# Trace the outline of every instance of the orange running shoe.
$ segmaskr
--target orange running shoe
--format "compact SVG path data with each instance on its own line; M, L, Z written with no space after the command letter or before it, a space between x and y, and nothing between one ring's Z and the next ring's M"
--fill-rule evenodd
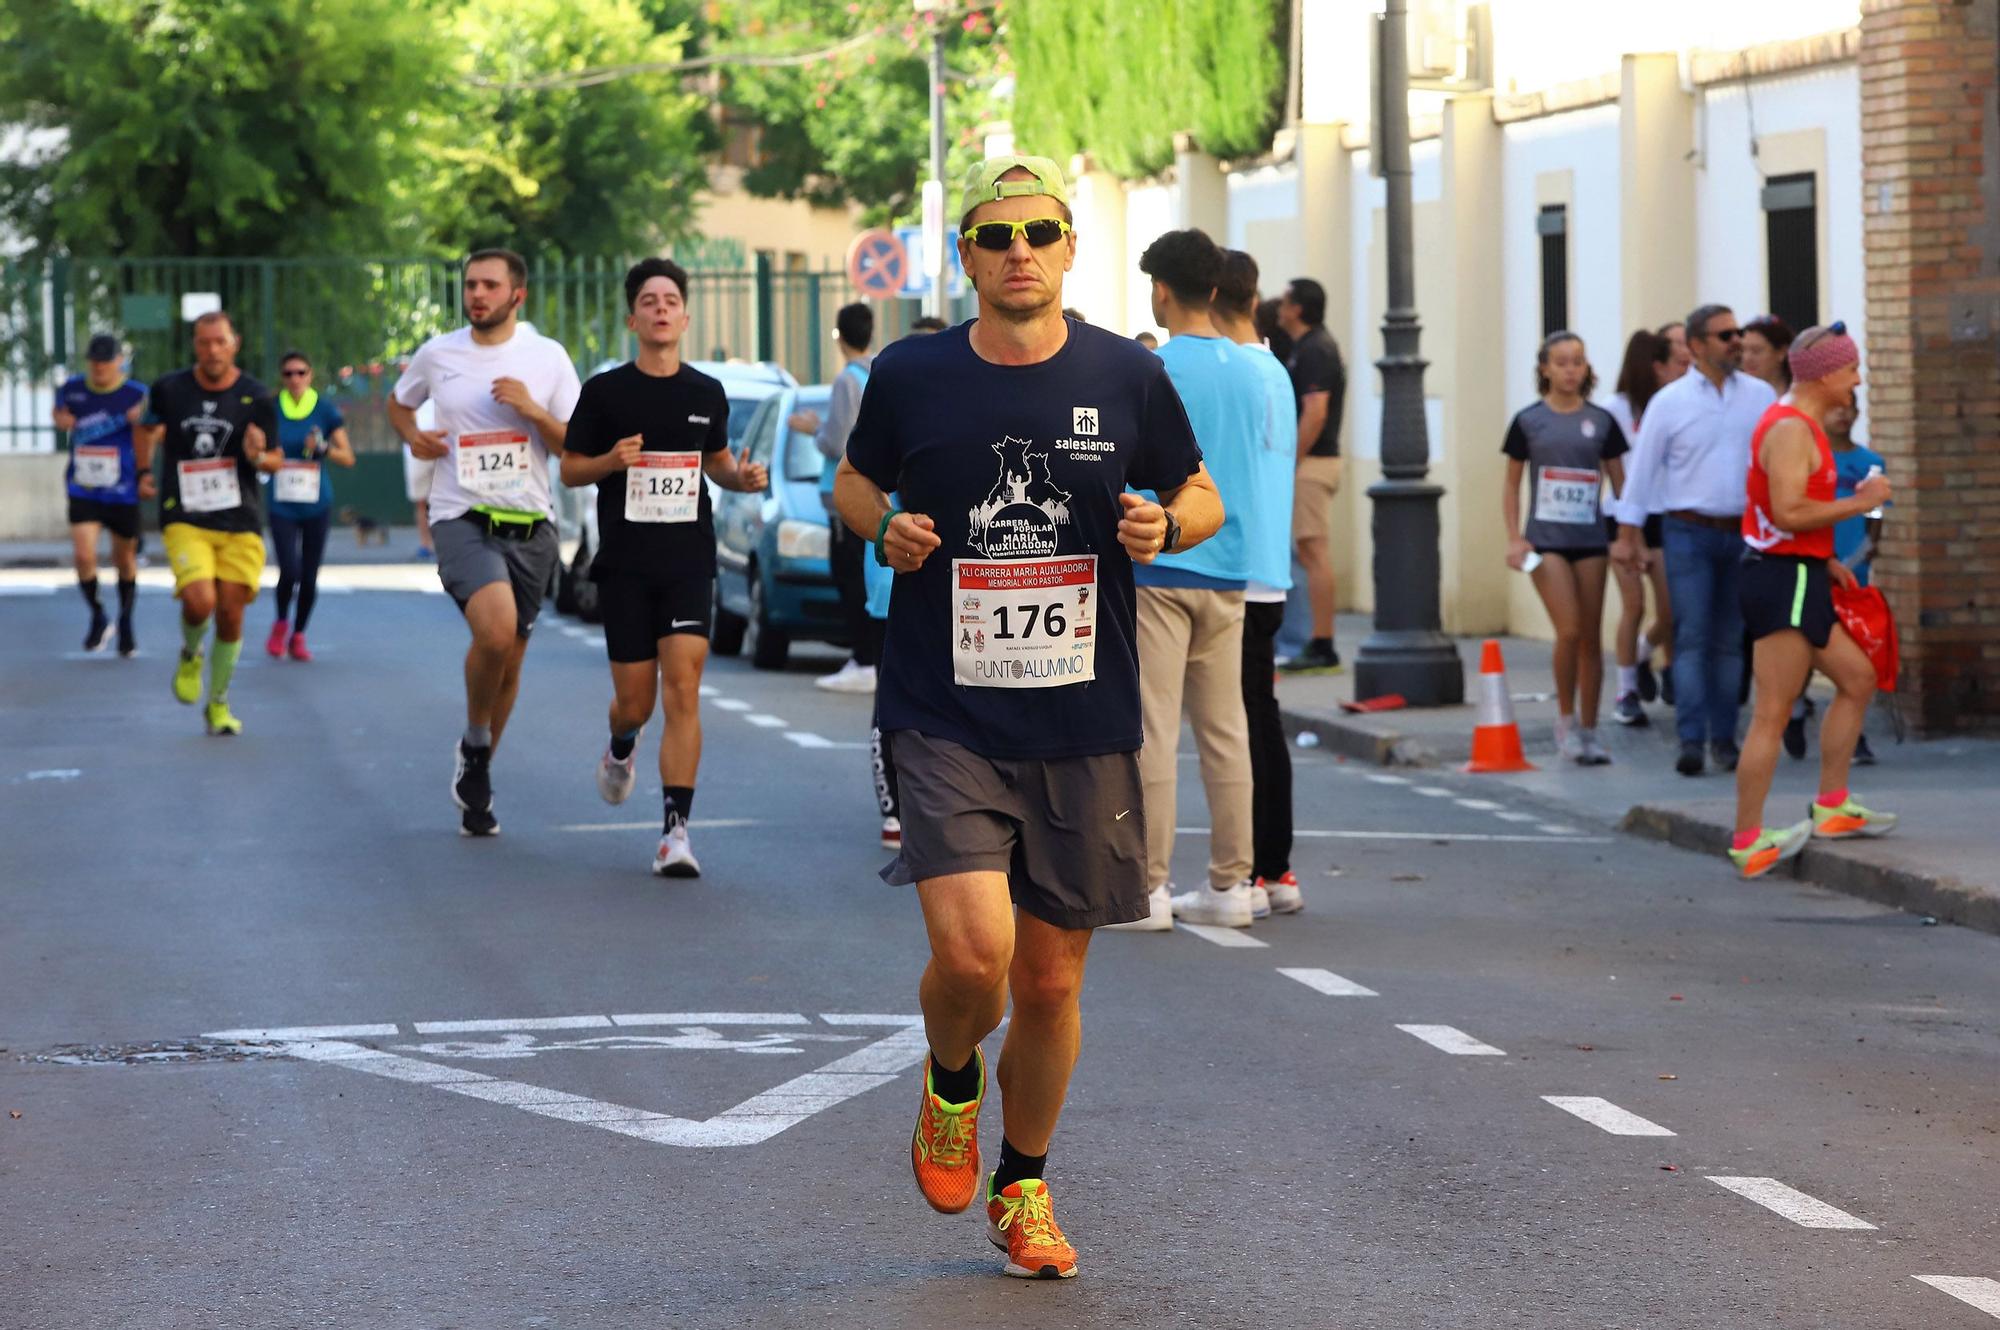
M912 1165L917 1183L926 1202L939 1212L953 1214L967 1210L977 1195L982 1180L976 1125L987 1085L983 1053L975 1047L974 1056L979 1066L979 1091L969 1103L949 1104L932 1090L930 1057L926 1056L920 1112L911 1147Z
M989 1239L1008 1254L1004 1273L1013 1277L1037 1279L1073 1278L1077 1273L1077 1254L1055 1221L1047 1185L1042 1179L1024 1178L995 1193L988 1180Z

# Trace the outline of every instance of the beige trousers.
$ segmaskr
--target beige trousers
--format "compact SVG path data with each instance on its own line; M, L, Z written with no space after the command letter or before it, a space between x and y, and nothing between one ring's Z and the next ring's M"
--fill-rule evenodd
M1149 887L1163 886L1169 878L1177 817L1177 750L1184 707L1195 736L1211 826L1209 876L1211 886L1228 887L1251 876L1253 845L1252 780L1247 723L1241 684L1244 597L1243 592L1137 587L1137 626L1144 736L1140 765L1146 819Z

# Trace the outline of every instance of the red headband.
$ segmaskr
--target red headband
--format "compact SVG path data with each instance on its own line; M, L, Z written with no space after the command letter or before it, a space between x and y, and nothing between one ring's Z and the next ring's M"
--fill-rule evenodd
M1802 347L1798 343L1807 341L1807 334L1802 334L1787 355L1794 381L1805 382L1817 380L1859 362L1859 348L1838 324L1836 329Z

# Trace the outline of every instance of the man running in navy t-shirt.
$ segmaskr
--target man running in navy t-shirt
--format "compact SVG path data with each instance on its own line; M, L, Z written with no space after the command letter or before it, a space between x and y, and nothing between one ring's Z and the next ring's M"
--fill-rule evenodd
M1224 517L1180 401L1159 359L1134 342L1063 317L1061 285L1076 251L1063 174L1049 158L1008 156L982 161L964 182L959 253L980 300L975 322L885 348L872 371L835 488L838 513L896 573L878 693L880 721L898 770L904 844L885 879L916 885L933 951L919 990L930 1047L911 1159L924 1199L948 1214L985 1199L992 1240L1007 1251L1006 1273L1035 1279L1073 1276L1077 1257L1054 1220L1042 1168L1080 1042L1078 998L1091 929L1148 913L1144 815L1136 753L1142 740L1131 565L1209 537ZM979 1042L1001 1024L1011 989L1014 1011L999 1063L1005 1128L997 1171L981 1176L976 1120L988 1086ZM1156 490L1156 504L1129 489Z

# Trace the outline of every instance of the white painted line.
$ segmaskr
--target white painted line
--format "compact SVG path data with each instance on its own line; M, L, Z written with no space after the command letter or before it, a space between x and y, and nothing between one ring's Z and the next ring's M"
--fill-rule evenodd
M787 731L784 736L785 739L802 748L813 749L826 749L833 747L833 742L819 735L805 732Z
M1506 1056L1503 1050L1484 1043L1451 1026L1399 1024L1397 1028L1444 1052L1456 1055L1487 1056Z
M744 719L753 725L762 728L783 728L789 723L780 717L765 713L745 714Z
M820 1013L820 1020L829 1025L838 1026L923 1026L924 1018L920 1015L900 1015L869 1013Z
M1501 843L1530 843L1601 844L1610 843L1611 838L1570 835L1487 833L1440 831L1431 832L1376 830L1336 830L1298 829L1292 834L1299 839L1383 840L1398 841L1455 841ZM1192 835L1209 835L1209 827L1176 827L1177 834Z
M1573 836L1579 834L1578 829L1564 824L1543 823L1537 829L1546 834L1561 837Z
M585 640L590 645L598 647L602 647L606 645L606 639L603 633L599 632L589 634Z
M587 636L587 630L579 625L571 624L561 624L558 629L563 635L579 639Z
M1516 823L1530 823L1539 821L1539 815L1514 811L1500 810L1493 813L1497 818Z
M1478 811L1498 811L1502 805L1486 800L1463 798L1453 800L1458 806Z
M1544 1101L1613 1135L1672 1137L1674 1132L1598 1097L1582 1096L1542 1096Z
M1913 1276L1918 1280L1976 1309L2000 1319L2000 1281L1985 1277Z
M609 1028L613 1023L606 1015L579 1015L581 1016L431 1021L415 1022L413 1028L419 1034L479 1033L590 1028Z
M1250 935L1247 930L1177 922L1177 927L1199 938L1219 946L1246 948L1261 948L1269 945Z
M562 824L556 829L566 832L593 832L647 830L662 827L661 818L656 818L643 821L604 823ZM737 829L762 825L762 821L755 819L696 819L689 825L696 830L708 830Z
M1322 994L1330 996L1352 996L1367 997L1380 996L1375 991L1324 969L1280 967L1277 972Z
M719 697L714 700L714 706L721 710L733 712L747 712L753 709L753 704L738 699L723 697Z
M1405 778L1393 774L1367 774L1365 778L1371 782L1384 785L1407 785L1411 782Z
M1769 1177L1735 1177L1710 1175L1709 1180L1758 1204L1803 1227L1821 1229L1873 1230L1877 1227Z
M1452 791L1446 788L1430 786L1412 786L1412 792L1426 797L1439 798L1445 798L1452 797Z
M55 587L46 585L28 585L0 583L0 596L48 596L55 594Z
M703 1025L795 1026L811 1024L806 1016L796 1013L757 1012L666 1012L657 1013L613 1014L608 1019L612 1024L621 1027Z
M717 698L722 696L720 690L711 685L704 684L699 686L698 695L704 698Z
M396 1024L360 1024L343 1026L324 1026L247 1028L208 1032L202 1038L228 1041L251 1040L302 1041L386 1037L392 1037L402 1033Z

